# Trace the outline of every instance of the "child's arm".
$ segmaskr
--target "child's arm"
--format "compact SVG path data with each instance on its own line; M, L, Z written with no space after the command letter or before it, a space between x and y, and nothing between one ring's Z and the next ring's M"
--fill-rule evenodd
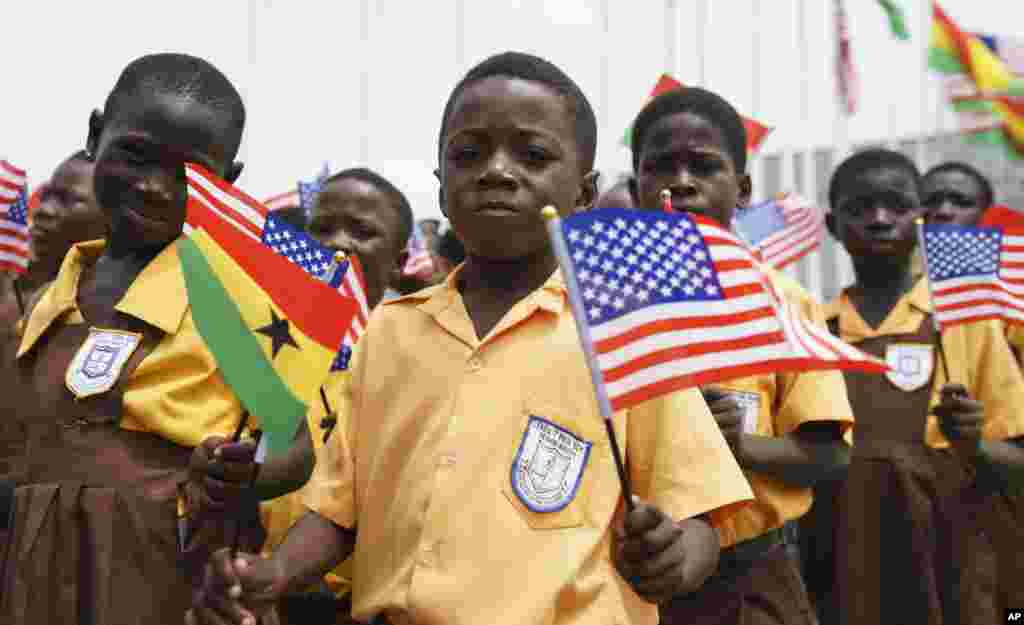
M844 475L849 464L850 448L843 440L840 424L833 422L806 422L791 433L778 437L742 433L742 409L737 402L719 389L709 386L702 391L710 409L740 466L747 470L778 479L793 487L807 488L823 480L835 479Z
M281 596L307 588L351 555L354 549L356 532L340 526L314 512L309 512L292 527L282 544L269 559L241 552L233 560L228 549L222 549L215 553L206 568L201 589L195 596L193 607L186 616L186 623L195 624L218 625L225 622L241 625L245 623L253 625L270 610Z
M1024 479L1024 447L1020 438L1005 440L982 440L982 436L985 420L984 407L982 403L969 397L961 384L946 384L941 391L941 401L934 411L939 420L941 431L961 456L974 463L983 475L995 478L1000 488L1015 487Z
M297 490L309 480L315 464L314 450L307 420L303 418L290 447L287 452L268 461L262 465L254 486L257 497L261 500L270 500Z

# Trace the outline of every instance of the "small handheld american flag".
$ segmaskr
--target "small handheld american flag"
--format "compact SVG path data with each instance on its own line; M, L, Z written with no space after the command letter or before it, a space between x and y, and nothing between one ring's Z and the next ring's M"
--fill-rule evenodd
M824 237L824 213L797 194L781 194L777 198L756 204L737 212L733 224L736 229L761 257L764 262L780 270L804 257L819 247Z
M435 268L433 259L424 234L420 224L415 224L407 246L408 252L408 258L403 268L403 274L407 276L415 276L423 278L427 278L434 273Z
M0 160L0 270L7 270L19 274L24 273L28 265L29 245L29 238L27 221L28 205L26 172L13 166L5 160Z
M785 300L780 299L749 249L742 242L711 219L692 215L604 208L563 218L558 235L563 237L567 256L562 272L574 274L567 282L579 289L577 319L592 344L599 380L613 410L623 409L676 390L764 373L821 369L848 369L883 372L886 365L846 344L810 322Z
M956 325L984 319L998 319L1012 323L1024 323L1024 227L979 227L938 224L918 225L930 284L935 318L939 330Z

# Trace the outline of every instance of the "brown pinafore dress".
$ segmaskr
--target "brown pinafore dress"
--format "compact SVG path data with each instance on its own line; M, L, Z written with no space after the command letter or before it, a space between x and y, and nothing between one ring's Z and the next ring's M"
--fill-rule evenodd
M851 625L923 625L986 624L999 622L996 554L985 528L985 496L978 491L971 471L951 449L933 449L923 441L937 361L930 379L921 387L910 392L899 389L884 376L846 371L847 390L856 420L852 458L846 482L838 487L834 503L834 621ZM916 332L868 338L853 345L884 360L887 346L898 343L937 344L931 318L927 315Z
M219 522L203 528L203 544L191 544L181 553L177 531L177 496L185 480L192 451L151 433L126 430L118 427L123 408L124 382L163 336L160 330L117 311L103 327L142 333L143 338L113 387L105 393L77 400L64 384L66 368L89 333L90 323L69 325L57 320L13 368L19 395L14 413L26 441L22 457L11 459L16 483L13 522L0 589L0 623L43 625L121 625L180 624L190 605L194 582L209 550L226 545L227 523ZM242 549L258 550L260 538L248 522Z

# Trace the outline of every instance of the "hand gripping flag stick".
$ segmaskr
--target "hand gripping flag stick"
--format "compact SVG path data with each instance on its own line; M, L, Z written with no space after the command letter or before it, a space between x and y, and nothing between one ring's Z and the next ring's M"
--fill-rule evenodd
M596 356L593 343L585 324L586 315L577 280L566 246L558 213L554 207L546 206L542 211L551 244L566 282L568 295L578 335L590 373L600 412L603 418L620 481L627 510L633 511L632 489L629 476L625 468L612 421L613 413Z

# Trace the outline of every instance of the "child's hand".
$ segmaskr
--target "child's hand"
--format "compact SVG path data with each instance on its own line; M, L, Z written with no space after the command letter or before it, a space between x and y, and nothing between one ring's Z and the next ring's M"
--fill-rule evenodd
M214 553L205 568L201 588L193 597L193 607L185 616L185 624L190 625L222 625L227 622L236 625L256 625L261 617L269 612L283 593L286 584L282 567L273 559L265 559L255 555L239 553L235 558L231 558L229 549L222 549Z
M718 387L710 386L701 389L702 394L723 435L735 455L738 451L743 431L743 417L744 411L737 401Z
M938 418L940 429L944 435L957 450L972 456L976 454L979 448L985 419L983 403L969 397L964 386L957 384L946 384L941 390L941 397L940 402L933 411Z
M185 488L189 514L197 518L205 518L210 515L218 516L231 513L242 505L244 497L249 496L248 487L257 470L255 459L256 444L252 441L233 443L222 437L208 437L194 450L189 467L189 478Z
M617 540L613 553L616 568L639 596L652 603L665 603L678 595L692 592L698 588L717 565L719 543L716 531L701 520L693 519L678 523L653 506L637 500L634 510L625 514L623 530L616 530Z

